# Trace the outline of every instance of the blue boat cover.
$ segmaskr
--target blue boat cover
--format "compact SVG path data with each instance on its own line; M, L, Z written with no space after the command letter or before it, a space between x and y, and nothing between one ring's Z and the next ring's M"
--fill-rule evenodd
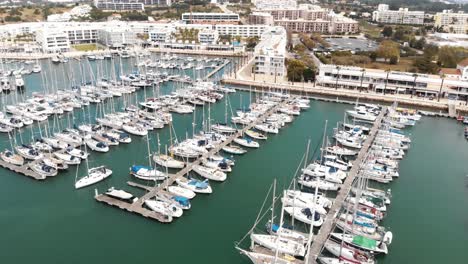
M148 166L136 165L134 165L131 167L131 171L136 173L137 172L141 169L142 169L152 170L152 168Z

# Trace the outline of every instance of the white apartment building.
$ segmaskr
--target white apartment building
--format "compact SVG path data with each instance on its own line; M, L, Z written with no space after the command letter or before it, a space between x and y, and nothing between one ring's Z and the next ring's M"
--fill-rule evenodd
M421 74L417 74L409 72L404 72L392 71L388 73L383 70L371 69L367 69L351 66L344 66L325 64L319 66L319 74L317 78L317 83L322 86L335 87L345 88L355 90L380 92L391 93L423 95L431 96L437 96L441 91L441 96L453 98L464 99L468 99L468 82L456 79L446 77L443 82L439 75Z
M103 10L114 11L123 11L138 10L143 11L144 9L144 4L142 3L132 1L118 0L94 0L94 5L98 8Z
M110 47L117 48L129 45L133 45L140 41L137 36L137 32L124 28L109 28L105 29L100 29L98 35L99 36L98 41L104 45Z
M161 28L155 29L149 32L149 37L150 41L157 43L163 43L170 42L172 34L175 33L175 27L170 27L166 28Z
M443 10L443 12L436 13L434 17L435 23L434 22L435 27L442 27L446 31L450 33L464 34L468 34L468 13L461 12L454 12L451 10Z
M256 45L254 52L254 59L253 72L256 74L260 74L278 76L285 76L285 59L287 38L287 34L285 29L281 27L271 27L263 33L261 37L261 41Z
M297 8L297 1L295 0L274 0L276 1L268 0L253 0L252 2L258 10L273 9L282 9Z
M223 35L238 36L247 38L248 37L259 37L271 26L265 25L227 25L221 24L223 25L216 25L215 28L218 31L219 35Z
M218 31L216 30L208 29L210 30L207 29L199 31L198 35L198 39L199 43L206 44L213 44L217 43L219 36Z
M67 33L60 30L56 30L52 28L45 28L36 32L36 40L41 46L43 52L47 53L51 53L66 52L70 50L70 45Z
M373 12L372 19L378 23L393 24L403 24L420 25L424 25L424 17L425 15L423 11L409 11L408 8L400 8L397 10L390 10L388 4L379 4L377 10Z
M239 14L231 13L210 13L197 12L193 13L183 13L182 16L182 21L186 23L195 24L213 24L211 25L220 24L238 24L240 20Z

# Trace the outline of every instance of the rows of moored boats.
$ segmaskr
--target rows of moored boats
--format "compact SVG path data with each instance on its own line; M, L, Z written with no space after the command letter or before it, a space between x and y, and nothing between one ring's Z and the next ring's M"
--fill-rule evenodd
M335 144L330 145L325 135L319 159L304 166L298 178L293 180L292 187L297 182L302 189L293 188L285 190L277 199L281 201L280 222L276 225L273 214L266 226L266 234L254 231L250 235L251 245L249 250L238 247L241 253L247 256L255 263L301 263L308 255L309 244L313 237L312 227L320 228L324 222L325 216L334 201L328 194L339 190L352 166L359 166L349 161L359 153L371 129L370 125L377 119L382 109L373 105L362 105L346 112L353 122L347 123L340 123L334 131ZM336 228L325 243L324 247L328 253L318 258L319 262L326 264L345 263L357 263L368 264L375 263L375 255L388 253L388 246L392 243L393 234L380 225L380 221L385 217L391 198L391 192L368 187L369 181L388 183L398 176L398 163L410 146L411 140L401 129L413 124L421 117L414 113L410 114L400 109L388 108L381 126L378 130L365 160L361 165L353 185L351 193L347 196L339 213L333 217ZM287 223L295 223L294 227Z
M237 127L219 123L211 125L205 130L169 147L169 153L161 154L159 151L153 155L153 162L162 169L160 170L150 166L132 166L131 174L140 179L159 181L165 179L167 169L182 169L188 160L201 158L201 163L192 167L195 177L180 177L175 180L175 185L165 186L166 192L158 195L154 198L144 202L148 208L164 215L170 220L183 214L181 209L190 209L189 200L194 198L198 193L207 194L213 192L209 181L221 182L226 180L234 165L233 155L242 155L250 149L254 149L260 146L259 140L266 140L268 133L279 133L261 129L265 126L280 129L286 125L285 119L291 122L293 117L280 112L284 108L294 108L300 105L303 109L308 108L308 99L295 99L284 102L287 98L272 94L271 96L265 97L250 105L249 110L239 110L236 116L232 116L232 124L247 124L255 121L274 107L283 106L278 108L278 112L271 114L260 127L251 130L247 130L243 136L234 138L231 144L223 146L218 153L207 156L207 153L222 144L232 136L239 131ZM167 192L173 197L168 197Z

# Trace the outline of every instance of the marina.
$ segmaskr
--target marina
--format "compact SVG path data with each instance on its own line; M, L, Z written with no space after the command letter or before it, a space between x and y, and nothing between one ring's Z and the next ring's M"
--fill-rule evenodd
M156 212L145 206L145 202L158 195L172 197L166 188L187 175L194 176L193 168L202 164L203 160L216 154L270 117L281 109L293 115L293 109L282 109L297 97L291 95L239 129L224 140L197 158L190 160L184 168L178 171L171 169L166 180L156 183L126 177L129 165L145 162L146 145L153 149L162 145L171 146L172 128L179 136L188 133L195 124L196 130L203 131L205 109L195 108L196 116L173 113L172 125L148 133L148 138L131 135L132 144L121 144L108 153L92 153L90 162L109 166L114 172L113 176L94 186L76 192L72 187L76 169L70 169L42 183L21 180L24 177L15 177L15 172L2 169L2 188L17 186L19 194L27 192L40 203L48 204L52 201L63 207L64 220L52 227L47 222L47 216L38 220L45 226L44 231L54 229L53 240L60 249L59 243L68 241L62 248L72 254L79 242L65 237L66 231L78 232L79 228L69 226L69 222L78 221L95 234L77 234L77 239L85 242L84 249L92 250L96 237L111 232L110 237L122 236L145 243L139 248L148 251L155 246L159 258L174 263L183 263L189 261L214 263L222 259L224 263L250 263L231 246L249 227L262 198L262 194L276 177L280 186L287 186L308 140L314 145L321 145L322 125L326 119L331 125L342 121L342 113L353 110L353 105L336 102L312 101L309 109L305 110L276 134L270 132L258 149L249 149L245 155L236 156L236 164L225 183L212 183L214 194L209 196L197 195L192 203L192 209L184 212L184 216L170 225L158 225L148 219L163 223L173 222L172 218ZM404 205L411 195L411 189L424 177L429 177L434 182L442 181L435 175L442 172L435 164L430 164L423 169L424 175L410 165L413 159L421 159L420 151L428 151L426 145L434 134L449 129L453 131L456 124L451 120L432 117L423 117L421 122L411 128L412 149L402 162L399 172L402 176L392 184L392 206L381 225L390 226L395 236L388 255L377 256L378 263L402 263L406 261L417 263L419 259L405 252L405 239L411 240L405 232L411 226L415 231L416 218L424 217L432 210L411 212L415 219L404 223L400 220L407 212ZM330 195L334 200L326 215L319 231L313 236L308 263L314 263L326 244L339 213L358 176L362 175L364 167L358 165L369 158L368 153L374 140L380 143L381 137L376 138L387 110L383 108L373 125L336 196ZM224 119L232 120L237 115L225 109L247 109L255 101L272 92L277 93L275 89L254 93L247 90L231 94L224 93L224 98L211 105L211 117L219 122ZM451 149L455 149L450 162L459 162L467 153L457 141L465 135L451 135L440 148L440 152L447 156ZM144 95L144 88L135 92L137 99L134 103L147 101L154 91L167 95L178 89L175 81L160 84L159 90L145 89L149 94ZM123 200L108 195L103 191L114 186L129 191L139 200ZM131 260L138 261L148 257L153 253L148 252L136 257L125 252L121 257L99 255L98 260L114 260L118 263ZM227 224L232 228L223 228L223 234L212 234L201 244L199 237L204 235L203 230L193 230L193 226L211 226L216 230ZM446 198L463 201L463 186L458 186L456 178L450 178L447 184L456 191ZM91 114L76 113L72 120L78 123L86 122L100 111L97 106L90 106ZM169 249L177 246L182 239L194 246L176 258ZM224 61L210 73L210 77L218 78L230 62ZM8 207L9 215L3 219L8 222L22 214L18 207ZM15 259L21 263L26 262L30 256L18 256L15 252L6 253L6 259ZM210 256L196 256L196 252L204 250L209 245L215 253ZM442 256L425 256L425 263L440 263ZM37 179L34 173L23 166L15 171ZM39 129L34 123L33 128L21 128L24 138L31 138L30 131ZM460 228L465 215L458 212L453 228ZM459 234L454 237L446 236L441 239L463 242L466 238ZM1 134L2 148L8 148L9 141L5 134ZM62 122L62 126L69 122L66 116L53 118L54 122ZM18 241L10 230L6 235L14 246ZM256 247L255 252L268 255L272 252L262 247ZM149 230L153 233L162 240L141 236ZM63 260L65 256L58 255L47 257L53 262ZM25 77L27 94L35 90ZM42 255L39 248L31 250L30 257ZM463 174L463 165L457 165L453 173ZM463 259L463 252L454 252L452 258ZM305 263L300 258L283 263ZM115 244L112 248L125 250L125 245ZM9 169L15 168L3 161L0 165ZM100 205L109 205L122 210L107 209ZM433 186L431 193L441 195L442 190L435 190ZM433 228L441 232L435 222L430 222ZM102 230L95 226L96 221L99 226L110 225ZM427 247L435 247L434 242L427 241ZM332 129L327 128L326 134L333 135ZM453 208L445 208L444 211L453 213ZM54 201L57 195L64 198L59 201ZM386 188L378 182L374 187ZM20 200L15 204L23 204L27 201ZM136 218L125 212L135 213ZM5 196L5 202L13 199ZM47 189L51 194L42 194ZM328 197L332 191L325 191ZM432 199L422 192L426 199ZM194 238L187 238L189 232ZM76 168L82 173L84 168ZM92 202L92 197L100 203ZM441 216L430 215L436 219ZM430 155L435 159L435 152ZM448 248L441 248L447 252Z

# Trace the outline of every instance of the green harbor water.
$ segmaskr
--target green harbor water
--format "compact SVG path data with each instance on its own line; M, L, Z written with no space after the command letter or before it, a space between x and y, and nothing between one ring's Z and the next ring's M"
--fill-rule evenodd
M269 135L269 140L261 142L261 147L236 158L236 165L225 183L211 183L214 191L210 196L198 195L192 202L192 209L184 212L184 216L170 224L162 224L97 202L93 199L95 187L101 192L112 186L126 190L140 196L143 192L126 184L130 180L136 181L127 172L132 164L148 164L145 138L134 137L131 144L112 147L110 152L103 154L93 152L90 157L90 166L106 165L115 172L110 178L91 187L79 190L74 189L76 171L73 167L56 177L39 182L0 168L0 199L2 203L0 213L0 259L2 263L29 264L33 262L46 263L142 263L149 262L175 264L192 263L222 263L237 264L250 262L234 249L234 243L240 240L251 227L273 179L278 179L278 190L288 185L306 149L307 140L311 139L311 153L316 152L322 137L324 124L327 119L329 136L335 123L342 120L344 111L353 106L312 100L311 107L276 135ZM465 263L468 256L468 144L464 138L462 126L453 120L425 117L415 127L406 130L412 136L412 146L400 165L400 178L382 188L392 188L393 197L388 216L382 223L395 234L388 256L378 258L378 263ZM193 116L173 114L174 129L178 138L191 137ZM229 95L228 117L235 109L248 107L250 95L247 91ZM75 111L74 117L64 116L56 121L62 128L70 122L79 124L82 119L96 116L96 106L91 106L88 111ZM68 88L71 82L60 73L63 67L69 67L78 76L77 62L70 66L53 66L43 65L45 73L51 67L60 80L56 87ZM156 138L159 133L163 150L170 137L169 127L150 132L150 144L153 152L157 150ZM27 95L34 91L41 91L42 82L38 74L26 77ZM225 114L225 99L211 107L211 119L223 122ZM32 133L37 137L40 128L35 125L22 130L21 138L27 143ZM208 109L197 108L195 117L196 131L200 131L203 115L208 118ZM159 88L159 93L168 93L183 85L165 84ZM9 147L8 137L0 133L0 150ZM78 168L78 175L84 175L84 165ZM137 95L139 101L145 97L141 89ZM122 99L116 99L115 106L122 107ZM150 97L154 91L150 88L146 92ZM9 101L17 95L8 95ZM128 100L136 100L133 94Z

